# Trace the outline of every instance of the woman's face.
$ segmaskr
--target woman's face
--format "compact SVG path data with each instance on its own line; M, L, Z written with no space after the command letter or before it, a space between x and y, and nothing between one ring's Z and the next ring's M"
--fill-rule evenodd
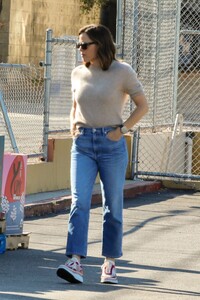
M97 56L97 52L98 46L95 44L88 44L87 47L87 49L83 49L80 45L79 51L80 49L81 56L83 60L84 63L90 62L92 64L96 66L99 66L99 62ZM79 43L89 43L93 42L85 32L79 35Z

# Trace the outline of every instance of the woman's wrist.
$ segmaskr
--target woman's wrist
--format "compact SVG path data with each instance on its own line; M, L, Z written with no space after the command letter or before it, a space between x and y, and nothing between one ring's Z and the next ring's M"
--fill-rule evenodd
M122 125L118 128L120 128L120 131L123 135L129 132L129 129L124 125Z

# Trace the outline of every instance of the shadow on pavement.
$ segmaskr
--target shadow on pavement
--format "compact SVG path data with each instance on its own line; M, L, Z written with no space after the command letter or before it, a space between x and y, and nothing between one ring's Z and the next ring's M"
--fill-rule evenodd
M72 299L72 293L74 296L74 291L79 291L79 297L81 292L86 292L85 299L96 299L93 297L94 293L99 293L97 299L104 299L103 293L108 292L122 291L121 295L123 299L124 293L140 291L148 292L148 296L155 300L157 294L164 294L170 297L174 295L178 297L200 297L200 292L194 292L191 290L170 288L170 286L164 287L161 281L148 278L149 272L145 273L145 278L141 278L139 271L143 270L152 271L157 271L163 274L169 272L180 274L199 275L200 271L191 269L187 267L179 268L156 266L151 264L147 265L143 264L141 259L141 264L134 264L130 261L123 259L119 259L117 263L117 272L119 279L119 284L113 285L100 284L102 258L88 256L82 263L84 268L84 284L70 284L61 279L56 276L56 270L59 265L63 263L63 253L64 248L58 248L51 251L30 249L26 250L19 249L15 251L6 251L6 253L0 256L0 300L15 300L62 299ZM173 210L169 205L162 212L158 210L154 210L155 215L151 216L151 209L149 209L150 214L148 218L141 217L137 223L132 219L132 214L130 214L130 227L124 232L124 236L134 233L147 224L155 221L155 220L173 216L183 215L190 210L200 208L198 205L188 206ZM166 191L162 191L146 195L140 195L132 201L125 201L124 205L125 209L130 210L142 206L142 213L145 209L145 206L153 203L160 203L172 199L178 195L184 196L184 191ZM55 294L64 293L64 298L54 297ZM65 219L60 219L60 226L65 227ZM96 241L91 240L90 244L101 242L97 239ZM37 225L37 231L39 230L43 223ZM47 219L51 218L50 225L53 220L52 216L48 216ZM187 191L186 197L190 197L190 192ZM199 218L195 218L195 222L199 222ZM45 229L48 225L45 220ZM48 298L43 295L52 295ZM109 298L112 300L116 298Z
M156 270L161 271L179 272L195 274L200 274L200 272L189 270L158 267L139 264L133 264L128 261L122 260L118 260L118 269L119 285L108 285L99 283L100 277L100 267L102 262L102 258L93 257L89 257L83 261L84 271L85 271L84 282L83 284L70 284L61 279L56 276L56 270L58 265L63 262L63 254L50 251L30 250L24 250L8 251L3 255L0 256L0 299L5 300L11 299L24 300L22 299L33 300L42 299L40 296L46 293L50 293L54 291L58 293L62 291L66 292L66 296L68 291L83 291L101 293L114 291L122 289L125 290L143 290L154 293L158 292L160 293L180 295L200 296L200 293L188 291L162 288L158 286L159 282L155 280L134 277L134 273L138 272L141 269ZM124 274L128 271L129 273L133 272L133 276L127 278Z

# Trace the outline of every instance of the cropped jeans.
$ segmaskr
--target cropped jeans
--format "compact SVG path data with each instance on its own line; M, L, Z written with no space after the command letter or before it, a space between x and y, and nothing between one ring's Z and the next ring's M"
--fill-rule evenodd
M102 128L80 128L78 137L74 138L71 151L71 183L72 201L68 226L68 233L66 251L66 256L78 255L83 258L87 256L88 230L91 201L94 183L99 172L102 196L103 217L102 228L102 255L106 257L117 258L122 256L123 217L123 190L125 179L126 169L128 161L128 156L125 138L123 137L118 141L112 141L107 137L107 133L115 128L112 127L106 127Z

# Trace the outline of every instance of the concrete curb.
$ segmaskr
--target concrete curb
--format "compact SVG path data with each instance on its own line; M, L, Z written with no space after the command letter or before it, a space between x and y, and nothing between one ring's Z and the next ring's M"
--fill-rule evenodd
M53 213L58 213L65 210L69 209L71 204L71 195L65 195L67 196L50 198L45 200L39 201L36 203L25 204L24 211L24 217L27 218L32 217L41 216ZM125 199L132 198L139 194L153 192L158 190L162 187L162 183L158 181L135 181L132 183L125 184L124 191L124 197ZM100 191L97 191L93 193L92 200L92 205L99 204L100 204L102 200Z

